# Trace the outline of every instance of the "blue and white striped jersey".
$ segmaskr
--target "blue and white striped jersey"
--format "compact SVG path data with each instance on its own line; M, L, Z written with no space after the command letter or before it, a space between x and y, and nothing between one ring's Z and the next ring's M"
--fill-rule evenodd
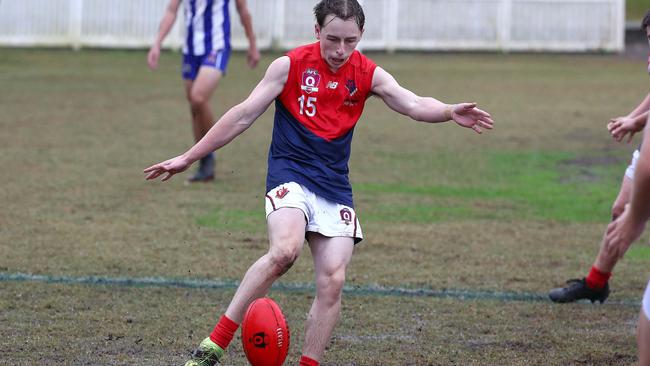
M183 47L183 54L197 56L208 54L213 50L222 49L230 49L230 18L228 5L230 0L183 0L183 7L185 18L185 41Z

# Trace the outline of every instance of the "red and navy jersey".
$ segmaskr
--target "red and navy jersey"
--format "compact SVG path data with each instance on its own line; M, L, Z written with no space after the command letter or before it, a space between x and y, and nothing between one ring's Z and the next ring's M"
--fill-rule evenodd
M294 49L287 54L290 59L290 69L284 89L275 101L276 107L273 134L268 161L267 192L281 184L292 181L302 184L318 195L331 201L353 207L352 191L348 176L348 164L354 127L362 114L366 99L370 94L372 79L376 64L355 50L346 63L335 73L330 70L326 62L321 58L319 42Z

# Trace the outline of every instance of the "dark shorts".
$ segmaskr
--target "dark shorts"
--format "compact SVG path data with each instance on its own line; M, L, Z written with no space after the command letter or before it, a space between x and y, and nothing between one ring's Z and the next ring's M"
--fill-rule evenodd
M220 70L225 75L230 55L230 49L217 49L219 50L214 50L207 54L199 56L183 55L182 74L183 79L190 80L195 80L198 74L200 67L204 66L214 68Z

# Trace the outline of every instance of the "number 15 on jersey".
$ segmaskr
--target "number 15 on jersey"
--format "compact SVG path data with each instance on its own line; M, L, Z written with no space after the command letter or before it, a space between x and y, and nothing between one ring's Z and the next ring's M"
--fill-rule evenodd
M300 105L300 114L303 115L305 114L310 117L314 117L316 113L316 107L315 103L317 99L316 97L309 97L305 98L305 97L306 96L302 95L298 98L298 101Z

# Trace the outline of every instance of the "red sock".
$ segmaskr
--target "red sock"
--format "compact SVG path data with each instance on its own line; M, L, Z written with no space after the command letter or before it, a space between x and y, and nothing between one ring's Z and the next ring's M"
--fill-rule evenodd
M299 364L299 366L319 366L319 362L304 355L302 355Z
M228 346L234 337L234 333L238 330L239 325L231 320L224 314L219 320L219 321L210 335L210 339L225 351Z
M586 278L586 283L589 288L596 289L603 289L611 276L612 272L602 272L594 265L591 269L589 273Z

